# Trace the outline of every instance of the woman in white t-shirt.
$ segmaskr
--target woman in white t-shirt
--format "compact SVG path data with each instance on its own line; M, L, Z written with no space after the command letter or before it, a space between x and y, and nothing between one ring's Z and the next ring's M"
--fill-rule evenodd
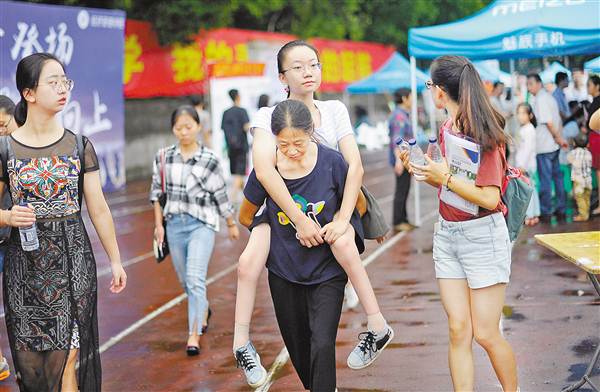
M258 111L251 122L250 128L254 137L252 151L256 176L274 202L281 208L297 231L297 237L303 246L309 247L318 246L325 242L332 244L348 230L350 219L354 211L362 183L363 169L348 112L344 104L338 100L320 101L314 99L314 92L319 88L321 81L321 66L316 49L304 41L292 41L281 47L277 57L280 82L285 85L290 99L301 101L309 108L315 126L314 135L318 142L341 152L349 167L346 178L341 207L334 220L321 228L298 208L276 168L276 147L271 128L271 117L275 107L264 107ZM248 384L255 387L261 384L267 375L249 338L249 326L254 305L257 281L266 263L270 248L271 230L269 224L263 223L253 228L248 244L239 260L233 349L238 364L245 373ZM381 313L364 267L360 263L349 274L368 317L369 339L363 338L354 351L370 354L368 359L363 362L360 368L370 365L378 354L377 337L388 330L388 326ZM358 368L354 362L349 360L349 367ZM339 260L345 256L334 253L334 257Z
M516 167L526 171L531 179L537 169L536 158L536 130L537 122L531 106L527 103L520 103L517 108L517 118L521 128L517 131L516 146L515 163ZM525 224L529 226L533 226L539 222L540 208L537 191L534 186L534 191L531 198L529 206L527 210Z

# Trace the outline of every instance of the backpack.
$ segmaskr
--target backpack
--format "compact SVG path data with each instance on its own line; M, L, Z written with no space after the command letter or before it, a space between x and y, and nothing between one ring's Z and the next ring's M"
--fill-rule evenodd
M514 167L508 166L503 180L501 192L502 205L502 211L505 218L511 242L515 241L522 229L526 217L526 213L534 190L528 177L520 170Z

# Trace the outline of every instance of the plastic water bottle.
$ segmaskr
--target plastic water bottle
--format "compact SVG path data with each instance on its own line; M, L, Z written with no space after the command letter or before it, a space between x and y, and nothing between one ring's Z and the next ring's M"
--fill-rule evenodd
M28 227L19 227L19 231L22 248L25 251L33 251L39 249L39 242L35 223ZM28 206L24 202L21 206Z
M395 139L395 143L401 151L408 150L410 150L410 146L407 141L402 138L403 137L399 137Z
M408 145L409 143L409 152L410 150L409 159L410 163L415 165L424 166L426 165L426 160L425 160L423 152L420 147L416 144L416 140L414 138L409 140ZM414 177L419 180L424 179L425 177L415 172Z
M427 150L427 154L433 162L441 162L442 160L442 155L441 150L437 142L437 138L434 136L429 138L429 144Z

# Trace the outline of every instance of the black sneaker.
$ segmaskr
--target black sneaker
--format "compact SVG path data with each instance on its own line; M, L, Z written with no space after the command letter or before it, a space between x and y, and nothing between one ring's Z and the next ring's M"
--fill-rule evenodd
M371 331L367 331L360 334L359 335L360 342L358 344L353 350L348 357L347 362L348 367L355 370L366 368L374 362L380 354L391 341L394 336L394 331L388 324L387 330L383 337L377 338L378 335Z

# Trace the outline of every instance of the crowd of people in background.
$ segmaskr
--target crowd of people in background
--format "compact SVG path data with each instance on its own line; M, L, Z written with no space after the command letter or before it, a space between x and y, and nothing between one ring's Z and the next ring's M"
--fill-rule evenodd
M369 124L367 109L357 105L354 128L345 105L339 101L314 99L321 82L321 65L317 50L304 41L292 41L281 48L277 57L279 77L289 98L275 105L263 94L258 98L256 115L251 119L236 88L228 92L232 106L223 113L219 130L212 129L210 114L202 96L190 96L190 104L175 108L169 125L177 142L156 152L149 199L154 205L155 241L162 247L167 241L174 268L188 299L187 356L200 355L200 336L208 331L212 311L206 293L206 277L221 219L226 221L229 240L241 237L236 219L251 230L249 242L240 257L232 354L250 386L261 386L267 375L250 337L250 324L259 276L266 266L278 325L295 368L306 389L335 391L335 342L344 296L355 295L365 309L367 329L347 358L347 366L356 370L370 366L395 336L381 311L361 258L365 238L383 242L389 229L376 200L363 185L364 171L355 132L362 124ZM448 115L440 129L431 131L439 140L443 155L446 135L469 136L481 146L481 164L474 184L453 176L444 160L415 165L395 143L418 136L411 120L412 92L403 88L395 91L388 123L390 146L384 151L396 177L392 225L397 233L415 229L408 219L407 204L412 174L419 173L423 181L438 188L445 187L478 207L478 213L471 216L440 199L440 218L434 229L433 259L449 330L449 365L455 389L473 389L472 340L476 340L487 352L504 391L519 390L513 350L499 331L498 324L510 275L511 254L500 191L508 164L519 168L537 185L527 210L525 225L569 221L569 195L574 201L573 222L585 222L600 212L593 186L600 181L600 75L589 75L584 90L579 77L572 84L567 73L557 72L551 92L537 73L526 75L526 92L496 81L487 93L474 65L460 56L443 56L433 62L427 86L436 107ZM37 222L42 247L56 237L61 248L59 254L25 252L17 230L0 230L0 271L4 271L6 321L12 354L20 385L26 390L101 390L97 321L95 259L79 212L84 195L92 222L111 261L113 278L110 289L115 294L125 289L127 277L122 267L112 218L100 187L98 160L91 141L63 128L55 116L63 109L73 85L60 61L49 54L34 54L20 61L16 79L22 101L17 105L0 95L0 148L2 153L0 193L4 193L0 215L0 227L27 228ZM42 195L17 175L19 168L40 165L47 159L63 159L70 176L78 179L50 196ZM18 296L27 295L40 276L62 282L54 284L63 304L39 315ZM34 336L27 335L33 317L55 317L62 328L41 330ZM218 154L211 149L213 138L222 130L229 166L224 168ZM11 373L7 362L0 351L0 381ZM62 267L46 277L43 263L58 263ZM476 250L468 236L474 233L486 239ZM39 270L39 276L23 273L23 264ZM491 261L486 266L478 262L484 257ZM58 196L67 203L52 203Z

